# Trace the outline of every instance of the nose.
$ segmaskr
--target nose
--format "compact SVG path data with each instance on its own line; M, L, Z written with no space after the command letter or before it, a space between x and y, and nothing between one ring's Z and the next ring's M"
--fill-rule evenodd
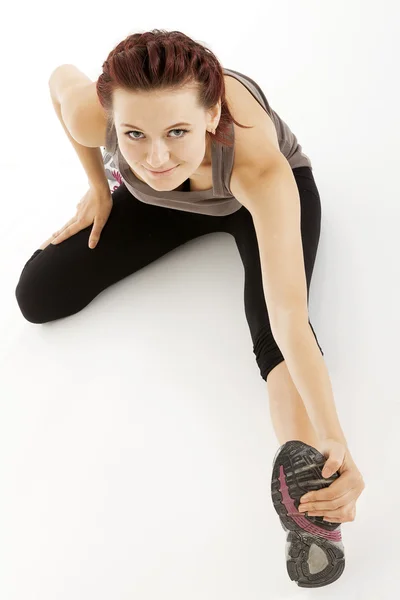
M170 154L167 144L161 140L152 142L149 151L147 155L147 165L151 168L155 170L160 170L165 165L170 164Z

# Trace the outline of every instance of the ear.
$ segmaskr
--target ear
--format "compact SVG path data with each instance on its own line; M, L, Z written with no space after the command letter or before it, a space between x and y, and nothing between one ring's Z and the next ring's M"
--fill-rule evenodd
M215 106L208 110L208 113L209 117L207 123L207 128L217 128L218 125L220 120L221 114L221 100L219 100L217 104Z

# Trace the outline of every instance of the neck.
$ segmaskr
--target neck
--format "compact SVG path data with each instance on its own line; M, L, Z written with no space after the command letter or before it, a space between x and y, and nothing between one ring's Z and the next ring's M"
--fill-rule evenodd
M205 153L203 161L203 164L209 165L212 164L212 139L208 137L206 141L206 146Z

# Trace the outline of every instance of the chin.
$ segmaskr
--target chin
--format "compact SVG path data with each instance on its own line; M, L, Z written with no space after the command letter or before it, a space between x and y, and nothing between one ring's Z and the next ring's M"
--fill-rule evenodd
M183 182L177 182L166 184L166 183L157 185L155 185L153 181L152 183L149 183L150 187L151 187L155 190L160 191L171 191L175 190L183 185Z
M171 174L171 176L164 179L162 178L153 178L149 172L146 172L146 181L149 185L155 189L176 189L176 187L181 185L188 179L189 175L182 175L179 166L175 173ZM177 177L178 171L179 169L179 177Z

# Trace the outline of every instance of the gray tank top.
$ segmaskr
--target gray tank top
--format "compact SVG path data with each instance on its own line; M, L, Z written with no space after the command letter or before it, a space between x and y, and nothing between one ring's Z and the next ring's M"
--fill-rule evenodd
M159 191L138 179L130 169L119 149L114 125L109 121L106 134L106 143L103 160L111 192L123 182L132 195L142 202L168 208L214 216L226 216L239 210L242 206L230 191L230 182L234 156L234 146L229 148L213 141L211 147L213 188L199 191L190 191L190 180L186 180L183 186L186 190ZM302 152L302 148L297 139L288 126L270 106L263 92L256 82L245 75L231 69L223 68L224 74L232 76L239 80L251 93L272 119L276 129L280 150L287 160L292 168L304 166L312 167L309 157ZM231 132L234 137L234 127L231 123Z

